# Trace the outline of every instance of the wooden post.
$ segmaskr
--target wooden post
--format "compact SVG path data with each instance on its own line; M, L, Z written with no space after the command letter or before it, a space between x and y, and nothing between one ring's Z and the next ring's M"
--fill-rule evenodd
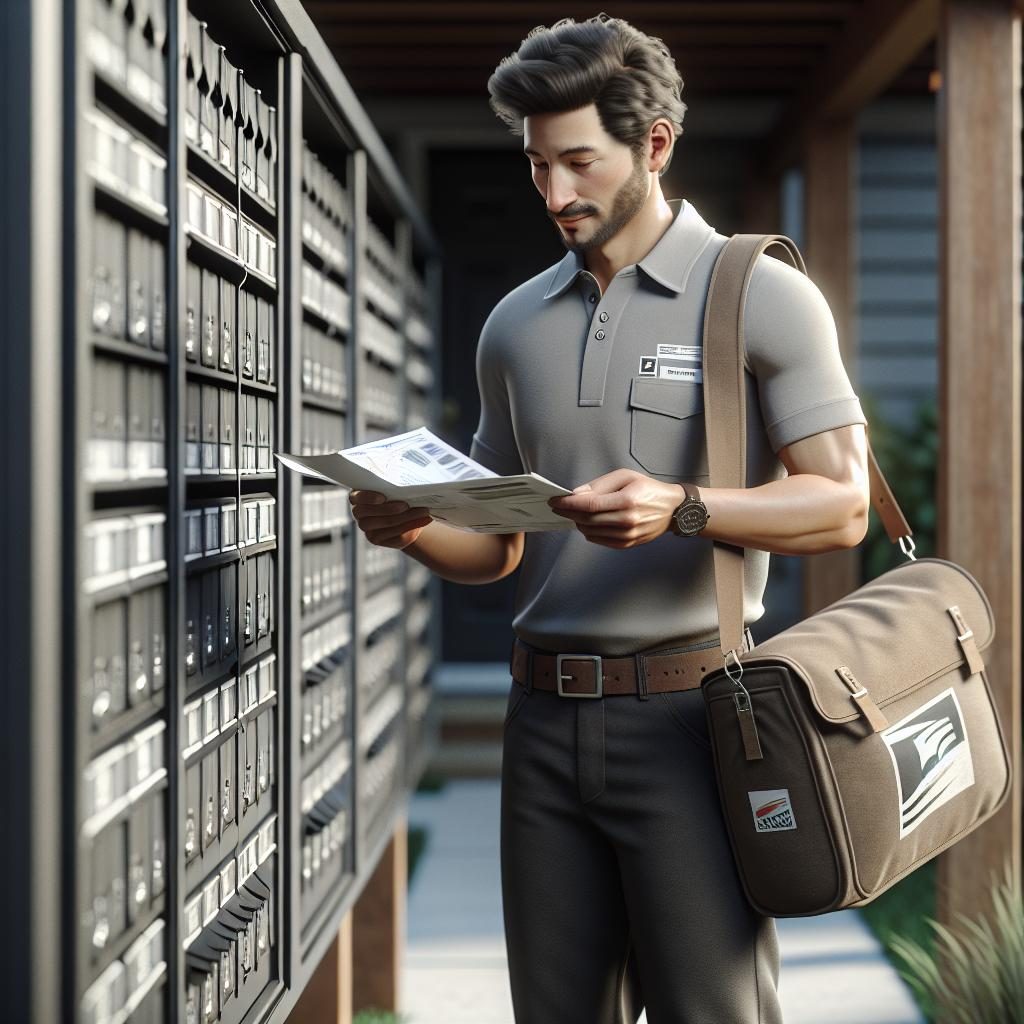
M399 1010L401 957L405 941L405 905L408 875L407 864L407 821L404 814L397 819L394 833L384 850L376 867L354 907L353 934L353 1012L373 1008L395 1012Z
M343 920L337 936L313 974L288 1017L289 1024L352 1024L352 977L352 911Z
M972 916L990 911L990 872L1000 873L1007 858L1019 879L1021 869L1021 498L1021 240L1021 109L1021 24L1012 0L943 0L937 45L942 82L938 96L939 188L939 379L938 554L963 565L976 577L990 599L995 617L995 640L985 654L990 683L1015 768L1012 793L997 815L938 857L938 917L952 927L957 910Z
M818 122L809 133L804 158L804 254L809 275L825 296L834 317L843 361L855 390L858 386L856 362L856 159L856 133L853 116ZM850 592L861 584L858 549L845 549L802 558L805 614L811 614Z

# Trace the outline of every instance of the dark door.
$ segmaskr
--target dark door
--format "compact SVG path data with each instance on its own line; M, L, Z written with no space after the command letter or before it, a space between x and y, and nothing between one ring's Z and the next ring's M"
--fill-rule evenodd
M445 439L467 453L479 418L479 399L475 371L475 353L481 327L496 303L516 286L563 257L566 251L545 211L543 199L532 184L527 159L516 148L497 150L432 150L430 157L430 219L442 245L444 274L442 371L445 414L440 430ZM511 623L518 570L503 580L482 586L443 582L443 658L447 661L507 661L512 638Z

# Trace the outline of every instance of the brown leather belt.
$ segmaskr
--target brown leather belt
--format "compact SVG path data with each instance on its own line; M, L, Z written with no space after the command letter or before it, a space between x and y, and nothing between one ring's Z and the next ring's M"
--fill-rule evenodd
M700 687L702 676L723 664L720 647L713 645L697 649L675 649L614 657L574 653L552 653L533 648L515 637L510 661L511 677L525 687L558 692L560 696L583 698L687 690ZM752 634L746 629L740 654L754 647Z

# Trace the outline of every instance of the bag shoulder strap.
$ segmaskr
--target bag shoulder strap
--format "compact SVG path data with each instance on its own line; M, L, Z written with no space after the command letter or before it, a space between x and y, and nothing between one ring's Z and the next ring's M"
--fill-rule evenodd
M710 487L746 488L746 388L743 363L744 336L743 323L744 305L751 275L759 256L773 244L781 247L794 267L806 275L806 265L796 244L783 234L736 233L728 240L715 261L706 302L703 335L704 410ZM722 653L739 650L744 630L743 614L744 548L714 540L713 561ZM868 466L871 500L891 541L895 542L913 533L876 461L868 439Z

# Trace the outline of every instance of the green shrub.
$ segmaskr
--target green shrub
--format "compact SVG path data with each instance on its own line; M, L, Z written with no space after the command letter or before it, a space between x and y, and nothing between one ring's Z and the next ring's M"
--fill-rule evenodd
M426 846L429 833L428 829L418 826L409 826L407 833L407 884L411 884L417 865Z
M376 1008L370 1008L358 1012L353 1019L353 1024L408 1024L410 1018L405 1014L397 1014L390 1011L380 1010Z
M418 782L416 789L419 792L437 792L444 788L448 781L446 776L436 772L425 771Z
M936 547L936 485L939 436L937 404L934 398L923 399L915 408L913 425L909 431L896 428L887 423L872 396L861 396L861 404L868 421L869 437L877 462L912 530L915 557L934 556ZM899 546L890 541L877 514L872 510L867 534L860 547L862 562L862 580L873 579L903 561L905 557Z
M891 941L892 950L908 965L898 972L919 995L934 1005L943 1024L1024 1024L1024 910L1019 879L1015 879L1011 863L1007 859L1002 882L997 885L993 871L991 888L993 908L991 919L981 916L974 920L959 912L955 916L963 927L950 929L931 917L925 919L935 932L935 955L930 955L918 942L896 935Z

